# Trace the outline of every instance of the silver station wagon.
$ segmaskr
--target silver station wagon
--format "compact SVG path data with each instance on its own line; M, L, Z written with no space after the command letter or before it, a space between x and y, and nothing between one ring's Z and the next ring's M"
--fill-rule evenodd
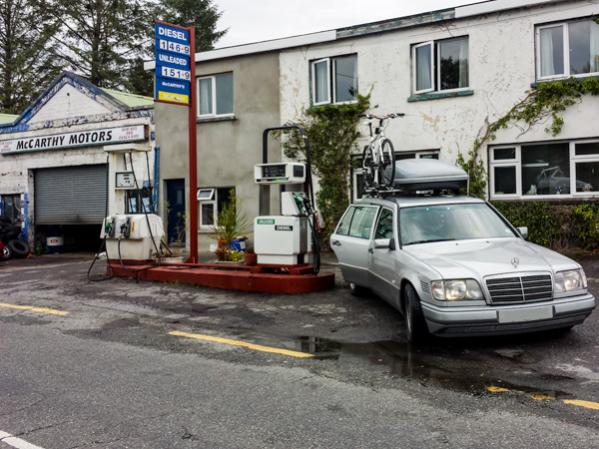
M596 300L588 291L585 273L578 263L553 251L526 241L528 229L514 227L489 203L472 197L447 194L461 183L467 183L467 174L460 169L437 161L411 160L396 162L395 191L384 195L376 194L351 205L343 216L330 240L331 247L337 256L343 275L354 294L359 295L370 290L401 312L405 318L407 338L415 342L430 333L440 336L498 335L556 329L569 329L585 320L596 306Z

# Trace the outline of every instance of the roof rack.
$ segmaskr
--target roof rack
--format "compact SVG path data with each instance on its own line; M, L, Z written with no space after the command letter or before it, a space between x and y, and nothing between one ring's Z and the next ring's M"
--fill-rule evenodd
M469 178L467 173L461 168L437 160L429 159L408 159L395 162L395 175L392 187L366 186L364 191L369 196L375 197L398 196L411 196L424 193L437 195L449 192L456 193L462 190L468 190L468 184Z

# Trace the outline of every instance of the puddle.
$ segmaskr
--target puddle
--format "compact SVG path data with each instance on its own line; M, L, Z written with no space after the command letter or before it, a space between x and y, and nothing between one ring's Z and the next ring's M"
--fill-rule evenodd
M571 381L566 376L560 377L533 372L518 375L515 368L523 363L528 365L530 358L524 349L496 350L492 348L475 350L477 345L473 345L448 344L445 340L425 346L415 346L399 339L393 340L363 343L344 343L326 338L303 336L296 339L297 350L313 354L319 359L334 359L341 365L362 363L366 361L371 368L391 377L399 377L414 380L423 385L439 386L448 389L476 394L485 394L487 387L492 385L528 393L540 393L548 396L566 398L573 395L551 385L547 385L547 381L556 382Z

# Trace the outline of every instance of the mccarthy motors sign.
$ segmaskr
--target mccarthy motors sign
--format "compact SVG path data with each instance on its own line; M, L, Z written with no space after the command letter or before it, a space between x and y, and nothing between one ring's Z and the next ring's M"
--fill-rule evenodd
M69 133L48 135L44 136L34 136L23 138L4 141L0 141L0 153L5 154L11 154L23 152L50 150L88 146L107 145L139 141L145 139L145 129L144 125L82 131Z

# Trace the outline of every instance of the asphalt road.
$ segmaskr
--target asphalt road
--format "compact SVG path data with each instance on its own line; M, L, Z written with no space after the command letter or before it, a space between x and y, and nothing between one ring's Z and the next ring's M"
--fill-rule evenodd
M550 334L486 339L436 340L423 347L410 347L403 338L401 316L376 298L355 299L342 287L328 293L294 297L239 294L179 286L141 284L120 280L89 284L84 278L89 260L62 256L2 263L0 273L0 448L37 449L120 448L261 448L599 448L599 382L599 312L594 313L585 324L566 335ZM583 261L594 293L599 293L599 260ZM286 355L285 350L315 355L309 359ZM199 339L171 335L172 331L191 335ZM258 344L248 349L233 344ZM209 340L215 337L228 339L218 343Z

